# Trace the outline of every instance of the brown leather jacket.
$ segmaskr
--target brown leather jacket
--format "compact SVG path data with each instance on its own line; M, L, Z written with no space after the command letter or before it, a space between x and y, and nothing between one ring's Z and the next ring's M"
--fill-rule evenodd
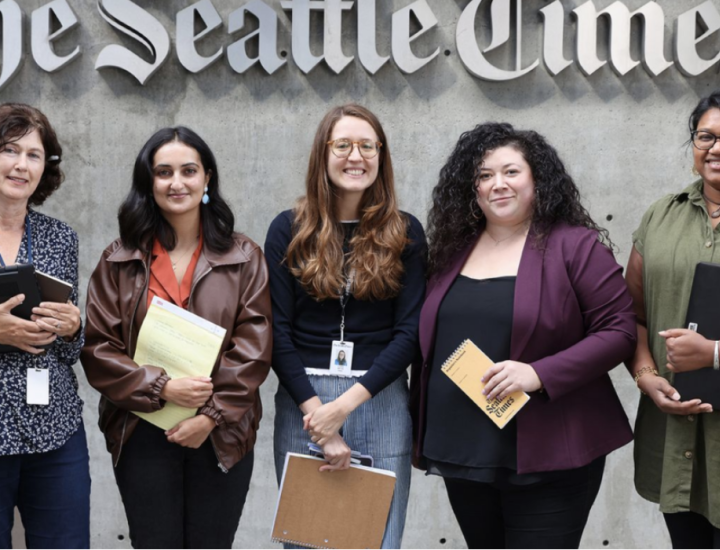
M200 412L213 418L218 426L209 434L222 470L229 469L253 449L262 412L259 389L269 372L272 349L271 305L266 262L260 248L246 237L235 233L235 245L226 253L216 253L204 247L194 272L188 310L228 330L212 376L214 393ZM85 344L81 354L81 361L90 384L101 393L99 425L116 466L123 446L132 434L140 419L129 411L152 412L165 406L159 395L168 378L163 369L149 365L137 365L132 359L140 328L147 312L149 257L138 250L127 250L117 239L104 252L90 280L87 297Z

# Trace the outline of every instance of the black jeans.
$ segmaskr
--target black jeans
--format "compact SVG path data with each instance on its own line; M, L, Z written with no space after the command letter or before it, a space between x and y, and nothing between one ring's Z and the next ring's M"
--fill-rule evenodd
M673 549L720 549L720 529L716 528L702 515L692 512L682 512L678 513L663 514L671 539Z
M131 541L134 548L231 548L248 491L253 467L253 452L247 455L227 473L222 473L209 438L199 449L189 449L167 441L163 430L141 420L132 436L123 448L115 474L129 524Z
M483 483L458 479L444 478L451 505L469 548L578 548L591 509L599 490L603 474L605 461L604 457L583 468L544 474L542 481L526 485L515 485L505 482Z

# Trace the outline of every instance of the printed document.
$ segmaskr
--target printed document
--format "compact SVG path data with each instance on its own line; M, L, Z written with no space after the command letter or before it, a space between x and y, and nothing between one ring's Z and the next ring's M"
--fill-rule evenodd
M160 298L154 297L141 328L136 351L133 360L139 365L151 365L163 368L171 379L193 376L210 376L221 348L227 330ZM150 413L134 412L137 416L165 430L171 429L181 421L195 416L197 409L186 408L169 402L161 410Z

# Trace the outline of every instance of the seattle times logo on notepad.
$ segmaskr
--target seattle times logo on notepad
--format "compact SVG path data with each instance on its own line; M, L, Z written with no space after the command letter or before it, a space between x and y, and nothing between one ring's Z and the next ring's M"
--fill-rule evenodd
M466 338L441 367L442 372L448 376L464 393L473 400L498 427L502 429L522 408L530 399L529 395L521 391L515 392L502 399L495 399L490 402L482 392L485 385L480 381L487 370L494 365L493 361L486 355L470 340Z

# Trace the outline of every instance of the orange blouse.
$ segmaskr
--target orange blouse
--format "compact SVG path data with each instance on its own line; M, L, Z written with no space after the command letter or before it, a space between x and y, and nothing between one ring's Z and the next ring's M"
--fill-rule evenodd
M171 302L177 306L187 309L192 285L193 276L203 245L203 238L200 234L198 245L191 258L181 284L178 284L169 254L159 241L155 239L153 245L148 291L147 306L150 307L152 300L155 296Z

